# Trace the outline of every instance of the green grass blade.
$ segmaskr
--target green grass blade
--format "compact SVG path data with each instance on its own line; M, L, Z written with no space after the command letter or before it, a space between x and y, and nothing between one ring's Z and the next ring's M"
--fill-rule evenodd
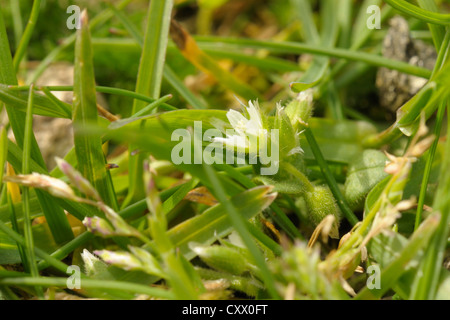
M337 39L339 27L336 12L336 2L333 0L327 0L322 2L323 7L321 23L323 28L320 40L320 45L324 47L333 47ZM295 92L300 92L317 85L325 75L328 69L330 61L328 57L316 56L308 69L298 82L291 83L291 89Z
M14 69L17 71L22 60L25 54L31 37L38 18L41 4L41 0L34 0L31 13L28 22L17 49L13 61Z
M34 99L35 101L35 105L33 109L34 114L39 115L53 117L65 118L70 119L72 113L70 105L60 101L57 105L56 103L47 97L40 95L36 95ZM14 105L16 110L23 112L25 114L28 97L28 93L18 91L13 89L6 85L0 84L0 100L8 105ZM29 91L29 85L25 88Z
M428 10L423 9L403 0L386 0L384 1L394 8L406 14L423 21L433 24L447 26L450 24L450 14L444 14L438 13Z
M87 290L91 289L92 290L96 289L104 291L105 290L118 290L135 294L143 294L151 297L170 300L174 300L175 296L172 292L167 290L129 282L105 280L83 279L81 281L81 288ZM63 277L60 278L56 277L42 277L38 278L22 277L4 277L0 272L0 285L17 286L33 286L56 287L67 288L67 278Z
M190 91L184 84L169 65L164 65L164 79L186 100L188 104L190 104L193 108L198 109L207 109L207 105Z
M437 25L433 24L428 24L428 26L432 35L433 42L435 46L437 52L439 52L441 45L445 35L445 28L442 26ZM422 9L428 10L434 12L438 13L438 9L436 4L434 0L418 0L417 2Z
M74 239L59 248L50 255L52 257L60 260L65 258L77 248L83 245L95 237L93 233L85 231ZM180 201L180 195L176 192L184 187L183 194L193 188L193 179L191 181L160 193L161 200L165 200L163 204L163 208L166 212ZM125 219L134 217L134 216L142 214L147 208L147 204L146 199L144 199L118 212L121 217ZM44 260L38 264L38 268L42 270L46 268L51 264ZM171 196L177 194L176 196ZM1 210L0 215L1 217Z
M9 219L11 223L12 228L15 232L20 233L17 220L16 211L14 206L12 202L11 196L9 194L7 195L8 199ZM25 271L28 272L30 271L30 267L27 258L27 254L24 246L16 242L17 246L17 250L19 253L20 258ZM23 211L23 205L21 204L20 204L22 208Z
M262 254L254 242L250 232L248 229L244 219L239 213L235 206L227 197L223 186L217 176L217 174L212 167L205 165L203 167L206 174L210 180L210 185L213 186L211 190L220 203L223 205L227 212L228 217L230 220L232 225L239 235L253 258L255 263L260 270L262 279L269 293L272 298L279 298L279 295L275 287L274 281L274 277L270 271Z
M6 222L10 220L10 214L13 209L16 216L18 221L19 221L24 218L23 217L23 211L22 204L20 203L12 203L12 210L9 206L9 204L5 204L1 206L0 207L0 220L4 222ZM30 199L30 213L32 218L34 218L42 215L42 211L40 207L39 202L37 198L32 196Z
M95 88L97 92L122 96L140 100L147 103L153 103L157 101L157 100L141 94L136 94L135 92L123 89L110 87L100 86L96 86ZM75 86L41 86L36 88L36 90L49 91L73 91ZM29 90L29 86L10 86L5 87L5 92L13 94L13 91L20 91ZM158 106L162 109L168 111L173 110L177 110L177 108L165 103L163 103ZM61 101L59 102L65 105L63 109L66 110L68 105ZM67 117L67 118L71 118L72 111ZM0 94L2 87L0 84ZM44 106L40 108L44 110ZM39 96L35 98L40 98Z
M29 187L23 187L22 192L22 198L24 218L25 251L26 253L28 266L30 269L31 276L35 278L39 276L34 249L34 240L32 231L30 211L30 203ZM33 116L33 102L34 90L32 85L30 88L25 127L25 136L23 152L22 174L30 174L30 164L29 166L31 147ZM36 288L39 297L43 298L43 293L41 288Z
M75 42L76 38L76 34L73 34L61 41L61 45L55 48L51 51L48 54L40 63L39 65L34 71L31 76L27 79L26 83L29 84L37 82L37 81L42 74L56 58L57 58L67 49L71 47ZM95 18L91 20L90 29L92 29L103 23L112 17L113 15L110 9L106 9L95 16ZM132 0L123 0L117 4L117 9L122 9L126 7Z
M214 48L210 46L210 48L203 50L212 57L222 59L228 59L251 66L254 66L263 70L285 72L298 71L302 70L298 64L279 58L269 56L261 57L256 56L252 54L247 54L243 53L233 50L227 50L223 48L219 47Z
M293 71L300 71L301 69L298 64L284 59L271 56L259 57L252 54L243 53L237 50L227 50L226 48L209 46L204 48L204 52L213 58L224 59L229 59L235 62L242 63L260 68L261 70L278 71L284 71L288 72ZM94 50L100 54L105 51L116 50L120 50L126 53L131 53L135 54L141 50L140 42L135 39L127 38L105 38L93 37L92 41ZM168 43L168 52L175 50L175 47L173 43ZM167 75L164 70L164 78L168 81ZM178 92L182 95L181 91Z
M272 203L270 207L274 212L270 212L273 219L290 237L294 239L297 238L301 239L303 237L293 223L279 207L276 203ZM221 170L225 172L231 177L240 183L247 188L253 188L257 185L249 178L245 175L239 172L233 167L229 165L223 164L217 164L216 167Z
M39 199L40 204L56 242L63 242L71 239L73 236L70 226L62 209L52 201L53 198L37 189L36 193ZM17 85L17 81L14 69L5 27L1 10L0 11L0 84ZM24 144L25 130L25 113L15 108L15 104L10 104L6 103L6 108L8 116L16 141L21 148ZM35 160L40 166L45 167L44 161L34 136L31 132L30 151L31 159ZM19 171L21 167L15 168Z
M312 132L309 128L306 128L304 133L310 146L313 153L322 171L330 189L337 202L337 203L343 214L349 222L353 225L359 222L358 218L354 214L341 192L334 177L329 169L327 164L317 143Z
M316 44L318 44L320 40L320 36L315 24L313 14L309 0L292 0L293 6L295 10L302 25L302 32L305 42Z
M441 171L439 185L434 198L433 207L434 210L441 213L441 221L428 246L423 259L419 267L419 271L423 276L415 283L413 299L434 299L437 291L439 278L441 274L442 265L447 244L450 219L450 199L448 196L448 190L450 190L450 172L448 169L450 166L450 131L448 131L444 159L441 166ZM450 124L450 117L447 110L448 124Z
M338 8L338 12L337 17L338 22L341 32L338 45L340 47L345 47L343 48L349 47L351 42L352 28L352 22L353 4L351 0L344 0Z
M7 159L8 149L8 145L7 132L6 128L2 126L0 129L0 185L3 186L3 175L5 170L5 166Z
M234 49L236 48L240 49L247 48L264 49L276 53L292 53L296 54L307 53L340 58L348 60L363 62L373 66L383 67L426 78L430 78L432 71L421 67L414 66L404 62L388 59L378 55L369 53L362 51L358 51L340 48L329 48L318 45L298 43L283 41L258 40L243 38L229 38L208 36L210 37L196 37L199 47L203 49L220 46L224 48Z
M422 179L421 187L418 201L417 206L416 216L414 229L417 230L420 224L422 218L423 208L425 202L425 198L429 180L432 166L440 136L442 125L446 108L445 102L442 102L438 109L438 112L436 117L435 138L428 152L424 173Z
M71 105L68 104L60 100L50 92L51 91L44 87L42 88L41 88L47 98L52 102L53 102L53 106L57 107L59 109L69 115L71 116L69 118L73 117L72 116L72 110Z
M67 265L56 259L52 257L43 250L35 246L33 249L36 256L37 256L48 262L50 266L51 266L63 273L67 272ZM8 236L8 237L12 239L18 244L25 247L26 243L24 237L16 232L10 228L2 221L0 221L0 230Z
M116 210L118 207L117 201L111 181L108 177L109 173L105 167L105 157L103 153L101 137L99 136L85 137L78 134L78 128L88 125L96 124L98 119L97 110L95 86L95 80L89 31L86 11L84 11L81 17L81 28L78 32L77 36L75 58L74 91L73 124L74 122L74 139L75 149L79 171L88 179L97 190L104 202Z
M376 6L380 7L382 0L364 0L361 4L353 25L352 39L351 40L352 44L358 43L362 37L372 30L367 28L367 18L368 20L367 9L371 6Z
M173 0L165 1L151 1L149 5L146 22L146 26L135 91L136 93L146 95L155 99L159 98L168 38L170 21L173 4ZM129 150L129 191L123 205L128 205L131 201L140 199L144 197L143 174L143 154L132 155L134 146L130 145ZM142 101L134 100L132 110L132 114L134 114L146 106Z
M162 204L162 210L167 214L179 204L184 198L199 182L197 179L192 179L181 187ZM169 216L167 219L170 220Z
M188 242L198 242L206 245L211 244L219 238L223 238L233 230L233 226L228 217L228 211L224 204L221 203L206 210L201 214L185 221L172 228L168 232L171 240L175 246L179 247L180 252L188 259L192 259L195 255L188 246ZM248 220L263 210L273 201L273 197L269 196L268 192L271 191L269 187L263 186L250 189L231 197L228 201L232 203L243 219Z
M195 108L200 109L205 109L206 105L191 92L178 77L172 69L166 64L164 64L163 72L163 76L176 91L191 105ZM127 30L133 37L138 43L142 50L144 46L144 39L140 32L127 16L120 11L115 8L114 6L110 5L111 9Z
M170 18L173 5L173 0L155 1L150 2L147 19L147 25L143 43L143 47L136 86L136 93L143 94L155 99L159 98L162 78L169 31ZM135 101L133 108L133 113L137 112L145 106L141 101Z
M20 7L20 1L10 0L11 15L13 20L14 31L15 47L16 50L18 46L23 33L23 24L21 12Z
M4 221L10 220L12 227L17 233L19 229L17 222L16 211L11 198L8 193L7 186L3 181L3 176L8 153L8 145L7 132L5 127L2 127L0 137L0 183L3 187L7 195L6 215L4 217ZM30 270L26 256L24 247L17 243L17 248L23 264L25 270ZM0 213L0 220L2 215Z

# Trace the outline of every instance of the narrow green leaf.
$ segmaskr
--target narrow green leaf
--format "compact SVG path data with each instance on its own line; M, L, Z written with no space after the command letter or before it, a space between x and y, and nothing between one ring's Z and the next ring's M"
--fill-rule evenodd
M255 244L250 232L247 228L247 226L241 212L237 210L236 205L226 197L226 194L223 186L218 178L216 173L212 167L205 165L203 167L212 186L211 190L220 203L223 205L227 213L227 217L249 251L254 262L258 267L261 273L261 277L265 285L267 290L272 298L280 298L276 290L274 282L274 278L268 267L264 258L258 247ZM270 203L275 199L276 194L266 200Z
M152 111L157 108L162 104L172 98L172 95L168 95L156 100L128 118L122 119L117 120L111 123L108 127L111 129L116 129L136 121L144 119L151 117L152 116L148 114Z
M163 211L167 214L179 203L181 202L188 193L190 191L200 182L196 179L192 179L181 187L163 203L162 207ZM166 219L170 220L170 216Z
M343 0L338 7L338 11L337 18L341 32L338 45L340 47L349 47L351 42L352 29L353 15L353 0Z
M20 63L26 52L26 48L27 48L35 26L38 18L41 4L41 0L34 0L33 3L32 9L27 25L17 49L13 61L14 69L17 71L19 68Z
M442 125L446 108L446 103L442 102L438 109L436 120L436 125L434 133L435 134L435 138L428 152L426 163L426 165L422 179L420 192L417 207L415 223L415 230L419 227L422 217L423 209L425 202L425 198L429 181L430 176L432 167L436 152L437 147L440 137Z
M333 47L337 39L339 27L336 12L336 1L332 0L323 1L322 17L321 22L323 30L322 31L320 41L320 45L324 47ZM298 82L291 83L290 87L295 92L300 92L317 85L322 79L324 77L330 62L328 57L316 56L313 60L312 64ZM306 2L305 0L300 2Z
M30 77L26 81L27 84L36 83L39 78L52 62L58 58L65 50L72 47L75 42L76 38L75 32L60 42L62 45L58 46L48 53L46 57L41 61L39 65L34 71ZM92 20L90 24L90 29L94 28L110 19L113 15L110 9L107 9L102 11L97 15ZM120 10L125 8L132 0L122 0L117 4L117 8Z
M302 240L302 235L295 226L292 222L286 215L279 207L276 203L272 203L270 207L269 213L274 221L293 239L297 238ZM247 188L253 188L257 185L249 178L245 175L241 173L235 168L229 165L221 165L217 164L216 167L224 171L231 177ZM273 186L272 181L264 184ZM275 188L277 187L275 184Z
M178 77L174 71L166 64L164 64L163 72L163 76L176 91L191 104L195 108L201 109L205 109L206 105L191 92ZM144 43L144 39L140 32L137 28L132 22L129 17L116 8L114 6L110 5L111 10L113 11L115 15L121 22L130 34L140 46L140 50L143 50ZM109 51L112 48L108 48Z
M54 199L40 190L36 190L37 195L42 209L56 242L63 242L72 238L73 236L69 223L62 209L51 200ZM0 83L4 85L17 85L17 80L15 74L7 36L2 14L0 9ZM6 109L13 132L18 145L22 148L24 144L25 130L25 112L16 109L16 103L6 103ZM33 133L31 133L31 138L30 155L32 160L36 161L41 167L45 168L45 164ZM22 167L16 167L19 172ZM36 101L40 100L36 97Z
M149 5L146 22L146 26L136 85L135 93L146 95L155 99L159 98L167 45L173 0L165 1L151 1ZM133 200L137 200L143 198L144 194L143 179L143 154L133 155L134 146L130 144L129 151L129 189L128 194L124 202L124 206L128 204ZM134 114L146 106L142 101L134 100L132 112Z
M388 59L376 54L373 54L362 51L358 51L340 48L331 48L318 45L284 41L259 40L243 38L230 38L209 36L207 37L196 37L199 47L203 49L220 46L227 50L248 48L263 49L276 53L292 53L296 54L307 53L340 58L348 60L363 62L373 66L383 67L426 78L430 78L431 74L430 70L420 67L414 66L404 62Z
M367 22L368 16L367 11L370 6L375 6L380 7L382 0L364 0L361 4L354 23L353 24L352 40L352 44L359 42L359 39L363 38L366 33L372 30L367 28Z
M319 33L316 27L313 14L309 0L291 0L292 3L298 17L302 24L302 31L305 41L309 43L318 44L320 40Z
M103 154L101 136L96 136L88 137L80 135L78 131L80 127L96 124L98 120L96 99L95 80L90 39L90 35L87 18L87 12L83 11L81 18L81 28L78 32L75 50L74 98L73 114L75 151L77 157L78 169L91 183L99 193L104 202L116 210L118 206L112 183L108 176L109 174L105 166L106 162Z
M335 179L330 170L323 156L311 130L312 129L306 128L305 135L315 157L317 161L320 166L321 170L324 175L330 189L337 202L337 204L341 210L346 219L353 225L359 222L358 218L354 214L341 192L337 184Z
M19 263L21 262L25 270L29 272L30 268L27 258L27 255L24 246L16 242L17 247L13 246L12 250L8 250L8 243L10 239L4 239L1 241L2 245L0 251L0 264L15 263ZM7 195L8 199L7 200L8 204L7 206L9 210L9 219L11 223L12 228L15 232L20 233L17 220L16 211L12 202L10 195ZM21 208L23 209L22 203L20 203ZM20 253L17 258L17 252ZM8 259L12 259L12 261L8 261ZM16 258L16 260L13 259Z
M442 26L437 25L433 24L428 24L428 26L432 35L433 41L437 52L439 51L443 40L445 35L445 28ZM437 13L438 13L438 8L434 0L419 0L417 1L419 5L422 9L423 9Z
M418 269L423 275L414 286L414 299L434 299L438 288L438 283L441 272L444 255L447 246L450 218L450 198L447 196L450 189L450 172L448 169L450 166L450 129L447 133L447 138L444 159L441 166L441 171L439 185L434 198L433 209L441 213L441 222L433 235L421 264ZM447 107L448 124L450 124L450 117Z
M423 9L403 0L385 0L386 4L387 3L396 9L406 14L416 18L423 21L433 24L448 26L450 23L450 14L444 14L438 13L428 10Z
M143 47L136 86L136 93L143 94L155 99L159 98L164 64L169 32L170 18L173 5L173 0L165 1L151 1L149 7L146 21L147 25L143 43ZM133 107L133 113L137 112L145 106L142 102L136 101Z
M27 264L30 269L31 276L35 278L39 276L34 249L34 241L31 223L29 198L30 198L28 187L23 187L22 192L24 219L25 250L27 258ZM30 89L25 125L25 132L23 152L22 174L29 174L30 167L29 162L30 158L32 138L33 110L34 87L32 85ZM43 294L42 289L37 287L36 289L39 297L42 298Z
M65 103L60 101L56 104L48 97L36 94L35 98L35 106L33 110L34 114L45 116L53 117L64 118L70 119L72 114L71 110L71 106ZM28 93L20 92L11 88L6 85L0 84L0 100L6 104L13 105L15 106L16 110L20 111L19 110L25 114L28 96Z
M3 175L5 170L5 166L7 159L8 150L8 146L7 131L5 127L1 127L0 130L0 185L3 185Z
M168 65L166 64L163 71L164 79L195 109L205 109L207 108L206 104L191 92L177 75L173 69Z
M81 288L93 290L97 289L103 291L108 290L116 290L128 292L135 294L140 293L151 297L170 300L174 300L175 298L174 294L170 291L164 289L149 287L149 286L126 282L105 280L95 280L86 278L81 280ZM38 278L22 277L5 277L0 275L0 285L17 286L33 286L56 287L67 288L67 278L65 277L60 278L56 277L44 277Z
M12 0L10 0L11 13L13 22L14 30L15 50L18 46L23 33L23 24L20 5L20 2Z
M123 89L110 87L100 86L96 86L95 88L97 92L109 94L113 94L139 100L148 103L153 103L157 101L157 100L141 94L136 94L135 92ZM75 86L42 86L36 88L36 90L49 91L73 91ZM7 86L7 92L19 91L29 90L29 86ZM165 103L158 105L161 109L170 111L171 110L177 110L177 108ZM71 108L73 106L60 101L64 106L62 109L66 110ZM68 115L63 117L71 118L72 111L66 113ZM37 98L41 98L38 95ZM2 87L0 84L0 88Z

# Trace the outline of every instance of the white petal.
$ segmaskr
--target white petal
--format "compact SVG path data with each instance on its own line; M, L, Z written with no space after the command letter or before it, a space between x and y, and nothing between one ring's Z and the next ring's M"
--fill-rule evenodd
M234 136L229 136L225 138L221 137L214 137L211 142L218 142L230 147L236 147L247 148L248 146L247 138L244 136L236 135L232 135Z
M247 112L248 112L250 117L250 121L254 122L259 128L262 128L262 121L260 113L259 105L257 101L253 101L255 102L253 104L252 101L249 101L249 107L247 108Z
M237 129L236 130L245 128L246 123L250 120L247 119L240 113L235 110L229 110L227 113L227 117L229 121L233 128Z
M290 156L294 154L302 154L304 152L302 148L300 147L296 147L292 148L288 153L287 156Z

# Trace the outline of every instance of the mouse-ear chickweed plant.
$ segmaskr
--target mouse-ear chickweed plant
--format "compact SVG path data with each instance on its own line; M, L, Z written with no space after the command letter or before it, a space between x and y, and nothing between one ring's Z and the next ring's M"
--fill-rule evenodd
M249 7L244 0L204 1L143 1L132 4L130 0L75 3L66 9L62 1L2 1L0 13L0 299L178 299L182 300L205 299L449 299L450 147L448 105L450 94L450 13L447 3L433 0L382 0L266 1ZM410 28L396 28L400 20Z

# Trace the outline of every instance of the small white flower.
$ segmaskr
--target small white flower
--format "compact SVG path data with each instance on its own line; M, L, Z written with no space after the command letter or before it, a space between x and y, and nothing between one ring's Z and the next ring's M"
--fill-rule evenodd
M258 141L262 142L264 137L267 136L267 130L263 128L263 123L258 102L256 101L249 101L249 107L245 107L248 118L235 110L229 110L227 113L227 117L234 130L233 134L226 133L226 138L216 137L211 140L214 142L219 142L229 146L245 149L246 150L250 148L253 141L258 142ZM260 149L263 146L261 145L256 150Z

